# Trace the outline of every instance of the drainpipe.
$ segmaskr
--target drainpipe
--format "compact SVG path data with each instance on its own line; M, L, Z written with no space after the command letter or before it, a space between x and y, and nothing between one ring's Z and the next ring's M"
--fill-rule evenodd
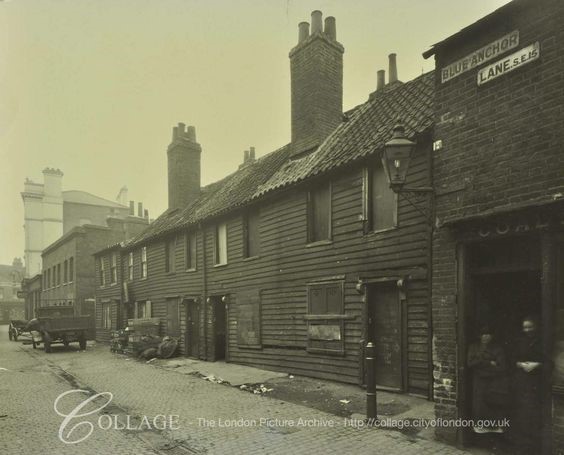
M207 298L207 267L206 236L206 232L202 225L203 224L199 224L199 229L202 234L202 252L203 256L202 277L202 305L203 305L202 309L204 326L203 325L204 341L204 360L208 360L208 332L207 311L208 307Z

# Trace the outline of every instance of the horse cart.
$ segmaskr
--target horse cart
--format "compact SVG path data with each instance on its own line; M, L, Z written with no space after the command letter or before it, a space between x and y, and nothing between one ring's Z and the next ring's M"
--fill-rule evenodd
M45 353L50 353L52 344L61 343L66 347L72 342L78 342L81 350L86 349L87 334L91 325L91 320L90 316L60 316L58 317L40 317L30 322L32 333L32 342L34 350L40 342L43 342Z
M23 320L11 320L9 325L8 332L10 341L18 341L18 337L22 335L25 332L29 332L26 329L27 321Z

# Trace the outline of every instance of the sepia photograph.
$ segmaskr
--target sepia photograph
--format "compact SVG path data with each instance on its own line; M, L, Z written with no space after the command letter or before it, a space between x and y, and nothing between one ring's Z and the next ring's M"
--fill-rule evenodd
M564 455L564 0L555 0L61 0L0 0L0 367L0 453L66 455L358 454L363 455Z

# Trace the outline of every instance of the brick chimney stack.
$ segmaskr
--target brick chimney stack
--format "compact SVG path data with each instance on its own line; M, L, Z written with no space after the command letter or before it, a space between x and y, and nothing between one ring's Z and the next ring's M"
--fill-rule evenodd
M311 35L309 25L306 21L299 24L298 44L290 51L291 83L291 110L292 154L297 155L307 151L319 145L342 121L343 75L343 58L344 48L337 40L335 17L327 17L323 26L322 15L321 11L313 11L311 15Z
M196 141L196 134L195 127L191 126L186 127L185 123L179 123L178 126L173 127L173 134L172 141L167 150L168 162L168 193L169 209L185 207L199 196L201 183L201 146Z

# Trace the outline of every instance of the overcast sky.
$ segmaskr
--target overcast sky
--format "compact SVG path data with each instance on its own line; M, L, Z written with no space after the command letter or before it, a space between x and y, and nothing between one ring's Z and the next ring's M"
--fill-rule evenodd
M364 102L376 86L376 70L387 69L387 54L396 51L400 80L406 81L434 68L434 60L424 60L420 54L429 47L509 1L505 0L193 0L0 0L0 207L0 263L10 263L15 256L23 257L24 248L22 191L25 176L41 183L43 167L56 167L64 171L63 189L79 189L114 200L120 187L128 185L130 199L143 202L154 218L163 211L167 205L166 148L170 141L172 126L179 122L196 126L197 138L202 146L202 180L205 185L235 170L243 158L243 150L255 145L258 157L290 142L290 88L288 51L297 44L298 22L309 21L311 11L317 9L336 18L338 39L344 46L344 110Z

